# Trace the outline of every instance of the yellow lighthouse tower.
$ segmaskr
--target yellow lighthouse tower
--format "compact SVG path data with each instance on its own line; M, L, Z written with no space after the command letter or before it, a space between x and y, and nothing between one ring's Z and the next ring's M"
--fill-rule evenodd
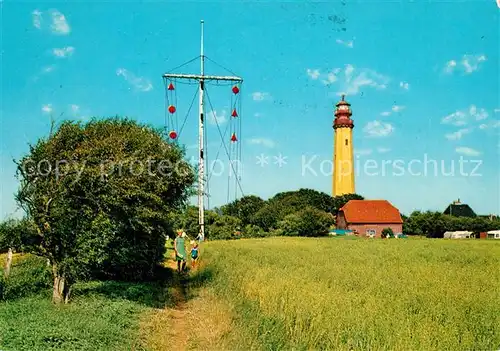
M333 188L333 196L355 193L354 174L354 161L353 156L352 133L354 124L351 118L352 113L350 108L350 104L345 100L345 96L342 94L342 99L337 103L335 113L334 112L335 117L333 125L334 133L334 169L332 182Z

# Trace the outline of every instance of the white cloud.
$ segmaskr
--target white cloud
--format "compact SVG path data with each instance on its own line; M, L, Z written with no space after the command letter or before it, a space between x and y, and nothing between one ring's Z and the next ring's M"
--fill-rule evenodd
M51 66L47 66L43 68L42 69L42 73L48 73L52 72L55 68L55 65L49 65Z
M318 69L307 69L307 73L310 78L314 80L318 79L320 75L320 73Z
M494 113L499 113L500 112L500 108L495 108L494 111Z
M340 39L337 39L336 41L337 43L345 46L349 48L353 48L354 45L353 40L348 41L344 41Z
M123 76L125 80L133 86L137 91L146 92L150 91L154 88L150 81L143 77L137 77L131 72L123 68L119 68L115 73L119 76Z
M444 71L447 73L451 73L457 70L463 71L465 74L469 74L479 69L480 63L486 61L487 57L482 54L477 55L463 55L459 62L453 59L447 62L445 65Z
M456 61L454 60L449 60L445 65L445 70L447 73L451 73L457 65Z
M225 124L223 123L227 122L227 112L224 110L223 109L220 113L215 110L211 110L208 115L209 119L209 123L216 125L219 124L217 125Z
M269 93L265 92L255 92L251 94L254 101L262 101L266 99L268 99L272 96Z
M51 26L52 33L65 35L70 33L70 27L65 17L62 13L57 10L52 10L50 13L52 21Z
M405 90L409 90L409 84L410 83L401 81L400 83L400 87Z
M494 120L489 123L484 123L479 126L479 129L483 130L491 128L496 128L500 127L500 120Z
M51 113L53 111L52 104L45 104L47 105L42 105L42 109L41 107L42 112L47 113Z
M270 148L273 148L275 145L274 141L270 139L266 138L251 138L247 140L249 144L260 145Z
M32 12L32 16L33 26L38 29L42 28L41 27L42 15L42 13L38 10L37 9Z
M382 153L386 153L392 150L390 148L378 147L377 150L377 152Z
M71 46L67 46L69 47L59 48L54 48L52 51L53 55L59 58L65 58L71 56L75 50L75 48Z
M354 66L350 64L347 64L345 67L345 72L344 70L345 76L347 81L350 81L352 77L352 75L354 71ZM335 72L337 72L337 73L341 71L341 69L336 69Z
M384 137L388 136L394 131L394 127L390 124L388 123L384 123L376 120L367 123L363 130L368 136L375 137Z
M482 153L474 149L467 147L458 147L454 150L458 153L461 154L468 156L478 156Z
M372 151L371 149L358 149L360 150L356 150L355 149L354 154L359 155L369 155L373 152Z
M49 65L51 66L47 66L43 67L37 75L33 76L33 80L36 81L40 78L41 75L47 74L53 71L56 67L55 65Z
M395 105L391 107L391 111L384 111L379 114L384 117L390 116L393 112L398 113L396 112L400 112L406 108L405 106L399 105Z
M467 116L464 112L460 111L457 111L445 117L441 120L443 124L451 124L457 126L462 126L467 124Z
M308 69L307 72L308 76L315 80L322 77L321 82L326 85L329 85L333 83L338 83L341 90L335 94L339 96L344 94L347 95L357 95L363 87L368 87L378 89L385 89L390 80L387 76L380 74L373 70L364 68L360 69L355 68L352 64L346 64L342 70L342 68L336 68L326 74L321 74L318 69L314 70Z
M328 85L333 83L337 81L338 80L337 76L340 71L340 68L337 68L330 72L326 75L326 79L324 79L322 80L323 84Z
M478 108L474 105L471 105L469 108L457 111L449 115L444 117L441 122L444 124L450 124L456 126L464 126L468 124L471 120L480 121L486 119L489 115L487 111L483 108Z
M461 139L464 135L469 133L473 130L465 128L463 129L461 129L455 132L446 134L445 137L446 138L449 140L457 140Z
M369 87L379 89L385 89L389 81L389 78L374 71L369 69L363 69L357 70L351 65L347 65L344 72L345 76L345 79L343 83L343 88L340 89L344 90L338 94L340 95L342 94L351 95L355 95L359 93L361 88L365 87Z
M488 116L488 114L484 108L476 109L478 108L474 105L471 105L469 109L469 113L471 117L475 118L476 121L478 121L486 119Z
M466 73L471 73L477 70L480 63L481 62L486 61L486 56L484 55L475 56L469 55L463 56L462 63L465 68Z
M254 116L255 117L257 118L262 116L262 114L260 113L255 113Z
M75 104L71 104L73 105L70 105L71 111L76 114L80 109L81 108L77 105Z
M74 118L78 118L79 120L86 121L90 120L91 116L91 114L89 110L80 106L76 104L70 104L69 107L69 112Z
M50 18L50 29L52 33L60 35L65 35L69 34L71 30L65 16L59 11L54 9L47 12ZM37 9L32 12L32 18L33 26L38 29L42 29L43 13Z
M369 87L377 89L385 89L390 80L387 76L380 74L373 70L364 68L359 70L350 64L346 64L343 69L339 68L336 68L326 74L320 74L319 70L314 70L308 69L307 72L310 77L315 80L322 76L322 84L329 85L336 82L339 84L341 90L335 95L355 95L359 93L361 88L365 87Z

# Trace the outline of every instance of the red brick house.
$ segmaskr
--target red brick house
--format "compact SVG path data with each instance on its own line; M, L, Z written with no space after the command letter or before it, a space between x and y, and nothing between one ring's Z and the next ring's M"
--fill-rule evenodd
M336 219L336 225L337 229L352 230L362 236L371 236L380 237L384 228L391 228L394 234L402 233L402 228L403 222L399 210L386 200L350 200L338 211Z

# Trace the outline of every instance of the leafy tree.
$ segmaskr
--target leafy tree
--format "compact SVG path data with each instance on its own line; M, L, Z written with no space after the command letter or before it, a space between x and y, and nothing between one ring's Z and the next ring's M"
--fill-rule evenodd
M328 194L312 189L301 188L301 189L294 191L282 192L277 194L269 200L269 203L280 203L283 208L288 209L292 209L296 211L303 209L307 207L312 207L327 212L332 212L335 208L335 200Z
M197 236L199 232L199 214L197 206L188 206L181 210L177 211L170 215L172 225L174 228L174 230L184 230L187 234L189 236L193 238ZM210 234L209 230L210 226L215 220L217 213L211 210L205 210L205 234L206 238L210 238Z
M299 236L299 234L302 231L301 226L302 223L299 215L297 212L285 216L283 219L278 222L278 229L281 230L283 235L288 236Z
M283 211L282 206L278 203L274 202L272 203L268 203L253 215L251 220L252 224L258 226L266 231L270 231L271 229L276 228L278 222L284 215L285 211Z
M223 215L221 216L217 216L212 224L209 225L210 238L215 239L224 240L231 239L235 237L235 232L241 230L242 223L239 218L227 215Z
M264 231L261 227L255 225L249 224L248 223L245 227L243 232L244 236L249 238L256 237L264 237L269 236L269 232Z
M351 199L363 199L360 195L352 194L334 198L328 194L311 189L305 189L303 188L296 191L280 192L266 202L265 206L255 213L251 220L252 224L257 225L267 231L278 228L278 222L284 219L288 215L307 208L314 208L320 211L333 213L344 204Z
M410 214L410 215L403 223L403 233L407 235L424 235L423 226L424 215L419 211L415 211Z
M333 203L331 212L335 214L337 213L339 209L345 205L348 201L353 200L364 200L364 197L360 195L356 194L344 194L346 195L342 195L333 197Z
M221 207L221 211L224 215L228 215L240 218L243 225L250 224L253 216L256 213L265 205L265 201L259 197L252 195L248 195L250 196L245 196L235 201Z
M287 215L283 220L279 222L279 227L283 232L284 235L311 236L320 236L327 235L330 227L333 223L333 218L332 214L317 209L313 207L307 207L292 214Z
M85 124L69 121L64 122L56 132L38 141L18 163L17 173L21 186L15 198L33 221L40 239L39 254L49 259L54 281L53 302L68 302L72 284L78 279L92 278L127 279L143 279L152 275L156 266L162 259L165 248L165 235L173 232L167 214L184 205L189 195L195 178L192 168L183 158L184 154L182 150L164 140L160 131L128 119L113 118L104 120L93 120Z
M416 211L404 220L403 227L403 233L410 235L425 235L429 237L443 237L444 232L449 231L463 231L481 232L496 229L500 227L500 221L496 220L491 220L480 217L468 218L470 217L457 217L430 211L424 212Z

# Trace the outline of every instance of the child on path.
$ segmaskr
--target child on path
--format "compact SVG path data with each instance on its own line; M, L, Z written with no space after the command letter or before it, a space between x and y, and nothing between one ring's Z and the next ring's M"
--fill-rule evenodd
M202 237L200 232L196 238L197 241L201 242L202 241Z
M195 268L196 266L197 260L199 256L199 249L198 244L195 240L190 243L194 246L191 249L190 253L191 253L192 264L192 268Z

